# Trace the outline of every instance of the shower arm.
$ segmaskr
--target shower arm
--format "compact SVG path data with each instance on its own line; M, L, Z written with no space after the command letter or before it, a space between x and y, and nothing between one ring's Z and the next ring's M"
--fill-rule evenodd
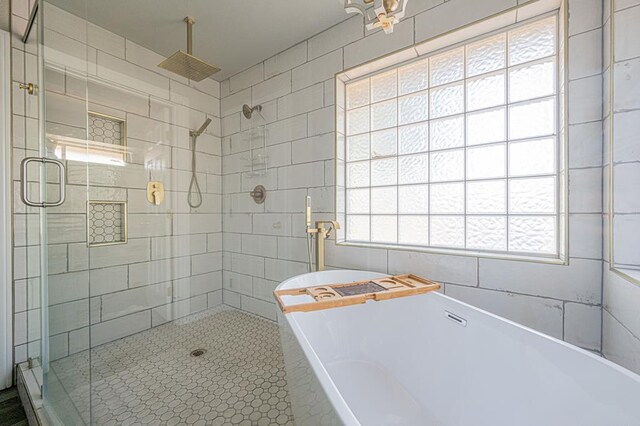
M193 47L192 32L192 28L195 23L193 19L189 17L185 17L184 20L186 22L187 26L187 53L190 55L194 54L193 53Z

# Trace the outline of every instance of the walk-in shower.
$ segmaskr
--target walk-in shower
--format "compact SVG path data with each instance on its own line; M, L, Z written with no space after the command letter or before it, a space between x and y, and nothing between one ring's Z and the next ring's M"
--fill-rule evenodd
M187 198L189 206L193 208L197 208L201 206L203 199L196 171L196 146L198 137L204 132L211 122L211 118L207 118L206 120L198 130L194 131L190 131L190 136L191 140L190 144L191 152L191 174L192 172Z
M102 2L39 0L28 43L13 46L14 84L31 83L40 90L16 92L13 127L15 134L31 134L29 142L14 137L12 149L18 164L24 157L43 159L29 162L28 178L23 181L30 200L48 202L31 208L20 201L20 186L16 187L13 217L16 231L14 247L18 265L13 276L15 288L30 292L16 311L15 361L27 367L19 369L33 377L33 395L42 393L43 411L52 424L93 424L253 423L269 418L271 423L288 424L291 420L276 326L266 320L223 305L222 215L222 143L219 83L193 70L201 64L182 51L166 62L120 20L104 22L116 6ZM190 10L175 1L170 7L139 18L167 23L155 31L184 29L172 17L189 15ZM65 180L43 166L56 160L66 168ZM14 22L29 19L28 0L24 0L24 16L16 16ZM62 193L67 195L63 204L46 208ZM231 388L248 391L241 399ZM190 352L202 349L203 355L194 358Z

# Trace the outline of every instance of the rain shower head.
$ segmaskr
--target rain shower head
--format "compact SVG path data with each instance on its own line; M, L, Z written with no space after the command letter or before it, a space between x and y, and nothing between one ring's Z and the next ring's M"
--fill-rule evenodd
M207 63L192 55L192 27L195 22L192 18L187 17L183 19L187 24L187 53L180 50L159 64L158 66L188 79L196 81L200 81L212 75L220 70L220 68Z
M190 131L190 135L193 136L199 137L206 129L208 127L212 120L209 118L207 118L200 128L198 130L194 131Z

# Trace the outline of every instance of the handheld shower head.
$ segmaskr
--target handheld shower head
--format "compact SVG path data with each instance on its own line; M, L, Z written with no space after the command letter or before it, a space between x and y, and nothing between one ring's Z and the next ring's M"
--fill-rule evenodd
M203 203L203 199L196 172L196 146L197 138L207 129L212 120L208 117L198 130L190 131L189 134L192 139L190 140L191 146L191 158L192 162L191 166L192 178L189 187L187 199L188 203L191 208L198 208Z
M194 131L190 131L190 135L198 137L199 136L204 132L211 122L212 120L209 118L207 118L205 122L203 124L198 130Z

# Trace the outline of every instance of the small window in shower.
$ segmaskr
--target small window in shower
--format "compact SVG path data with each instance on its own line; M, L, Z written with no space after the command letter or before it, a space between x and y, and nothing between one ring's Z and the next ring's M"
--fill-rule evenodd
M89 201L87 214L88 222L88 234L87 239L89 247L119 244L125 244L127 241L127 206L126 202L120 201Z

